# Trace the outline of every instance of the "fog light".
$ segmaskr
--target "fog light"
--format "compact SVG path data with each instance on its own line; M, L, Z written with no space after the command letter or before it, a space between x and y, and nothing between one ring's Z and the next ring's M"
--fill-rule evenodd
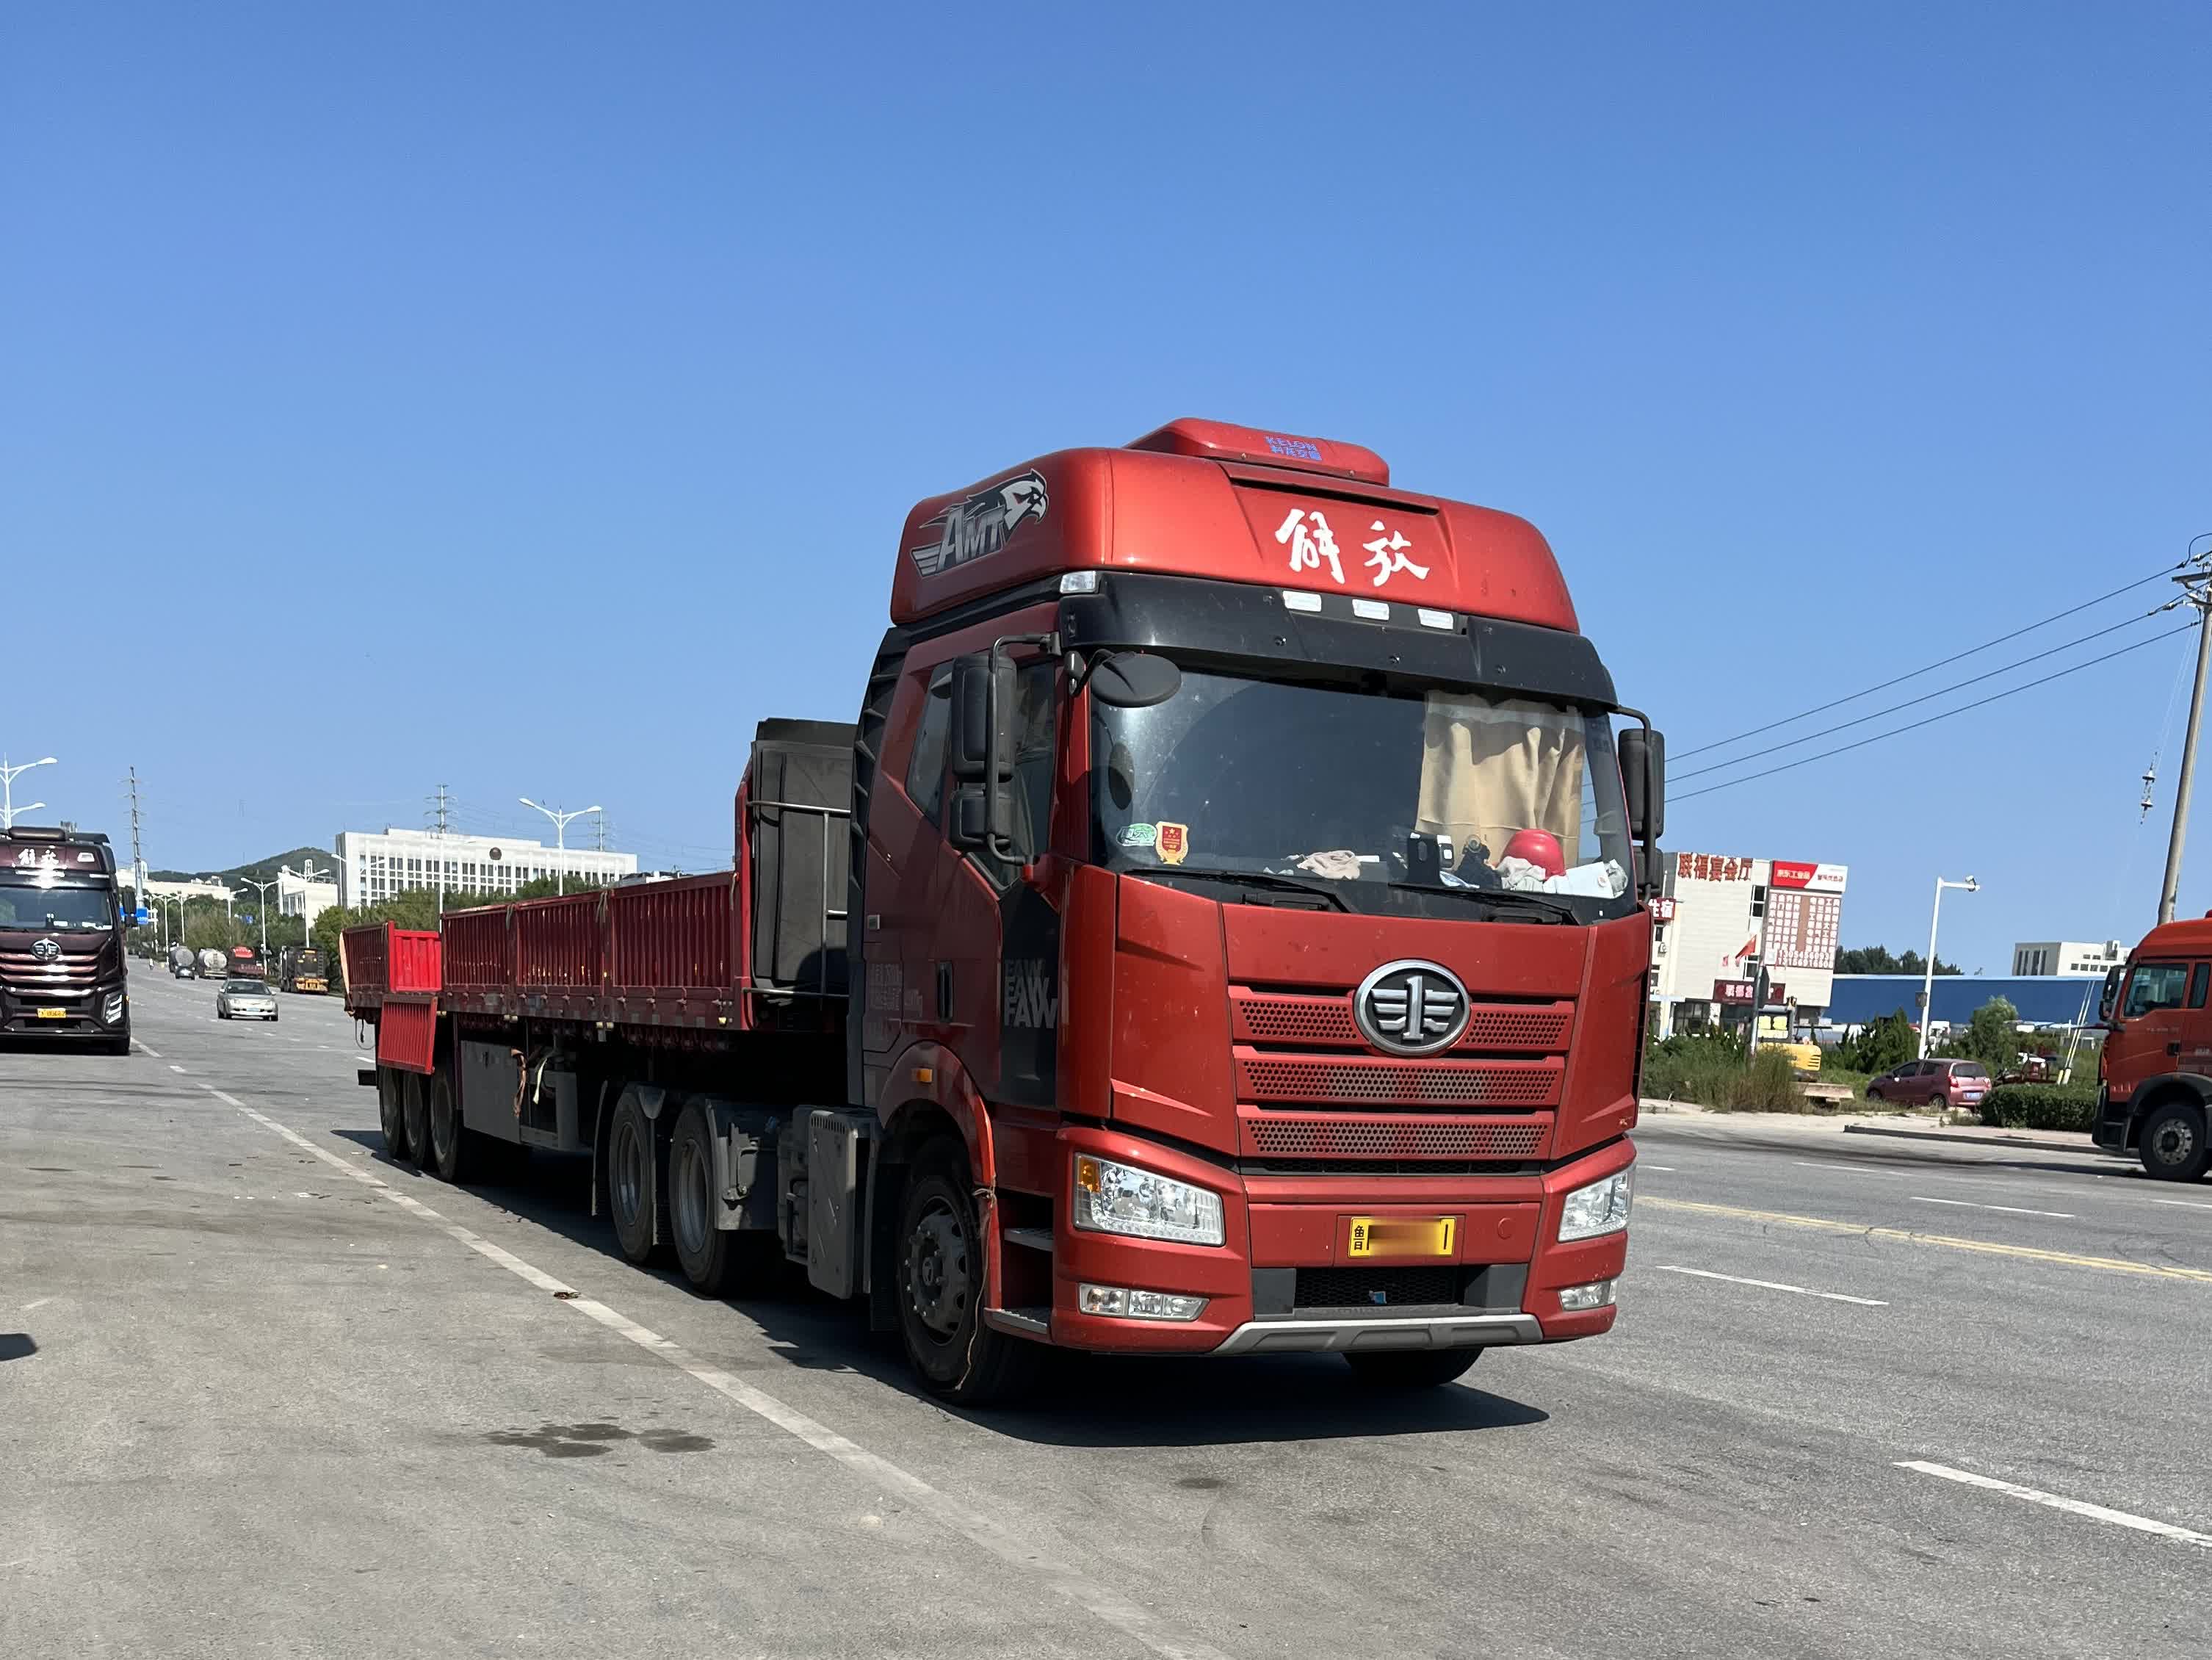
M1563 1311L1584 1311L1612 1306L1615 1300L1615 1280L1607 1280L1563 1289L1559 1295Z
M1114 1317L1180 1322L1194 1321L1204 1311L1209 1299L1204 1298L1085 1283L1079 1286L1079 1309L1084 1314Z

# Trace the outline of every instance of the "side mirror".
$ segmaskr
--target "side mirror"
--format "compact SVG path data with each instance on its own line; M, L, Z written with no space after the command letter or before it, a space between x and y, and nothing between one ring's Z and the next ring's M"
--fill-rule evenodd
M1180 689L1182 677L1178 667L1170 660L1147 652L1115 652L1101 659L1093 667L1086 683L1095 701L1116 708L1143 708L1156 706L1172 698Z
M950 757L953 777L964 782L984 780L990 775L995 758L999 779L1011 779L1011 738L1015 700L1013 666L1006 657L979 653L956 660L951 683Z
M994 843L1002 848L1012 834L1012 794L1004 789L993 791L982 781L958 785L953 794L946 836L953 847L963 850L992 854ZM994 811L999 822L993 824Z
M1617 740L1630 835L1638 842L1654 842L1663 834L1665 749L1663 734L1640 725L1624 729Z

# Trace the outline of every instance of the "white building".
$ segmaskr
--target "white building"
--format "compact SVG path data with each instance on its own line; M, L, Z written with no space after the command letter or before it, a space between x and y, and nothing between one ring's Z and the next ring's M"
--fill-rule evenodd
M2124 947L2117 940L2099 943L2061 941L2016 942L2013 948L2013 975L2016 976L2101 976L2124 959Z
M448 893L481 893L489 897L511 892L520 885L559 873L602 883L634 874L637 869L636 854L584 848L556 849L528 838L488 837L390 827L381 832L342 831L335 841L340 903L350 908L377 903L408 890L437 888L441 860L445 865L445 886Z
M1662 1006L1662 1030L1717 1019L1724 1011L1747 1010L1754 998L1757 973L1763 965L1768 976L1768 1006L1795 1006L1796 1025L1814 1025L1831 999L1846 866L1681 852L1673 856L1656 909L1653 997Z
M307 872L295 873L288 867L280 867L276 880L277 915L304 917L306 927L311 931L317 915L339 903L339 888L332 873L314 870L312 861L307 861Z

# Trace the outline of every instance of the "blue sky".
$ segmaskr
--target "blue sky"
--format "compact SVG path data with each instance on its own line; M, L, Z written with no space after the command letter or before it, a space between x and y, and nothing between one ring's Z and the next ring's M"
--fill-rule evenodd
M1402 484L1522 512L1547 532L1618 684L1685 749L1895 674L2171 562L2209 528L2205 83L2212 15L2197 7L1306 7L942 9L483 6L7 8L0 31L0 575L34 597L11 614L0 745L64 759L23 782L86 824L125 824L119 780L138 766L153 862L206 868L387 821L412 824L444 781L471 828L527 831L515 796L608 807L618 844L697 868L726 855L730 798L753 722L769 714L849 719L884 614L897 526L912 501L1060 445L1121 441L1186 412L1355 440L1382 452ZM2168 781L2179 749L2178 640L1929 730L1676 807L1669 847L1848 862L1845 943L1922 943L1932 876L1978 874L1984 891L1947 906L1946 955L1999 970L2013 938L2136 936L2154 906L2169 794L2138 829L2136 781L2161 733ZM2184 906L2212 906L2212 806L2200 810ZM2118 602L2014 654L2127 614ZM132 672L103 684L104 634Z

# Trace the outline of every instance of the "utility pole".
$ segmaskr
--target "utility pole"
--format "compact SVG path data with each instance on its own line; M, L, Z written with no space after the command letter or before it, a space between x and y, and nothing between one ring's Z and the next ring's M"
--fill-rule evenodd
M446 857L442 843L448 830L448 806L447 786L440 783L434 802L434 833L439 843L435 862L437 866L437 911L441 915L445 909L446 893Z
M137 903L143 907L145 899L146 873L141 844L141 818L139 795L134 765L129 768L128 786L130 803L134 885Z
M603 812L603 808L597 805L584 809L568 812L546 807L528 798L518 798L522 804L543 813L554 823L556 831L556 893L565 894L565 830L568 824L575 818Z
M2207 595L2208 585L2212 585L2212 566L2204 556L2193 556L2192 568L2172 579L2185 587L2185 600L2197 611L2199 635L2194 682L2177 783L2173 818L2157 917L2159 924L2172 921L2176 909L2185 833L2191 798L2195 759L2207 685L2208 667L2212 667L2212 595Z
M0 755L0 831L12 829L16 813L36 811L46 805L43 802L34 802L17 810L12 800L12 784L16 777L37 767L57 763L56 757L49 757L31 763L11 766L7 763L4 755Z
M609 837L609 829L605 817L603 813L595 819L593 832L593 850L602 853L606 852Z
M261 954L265 961L268 947L267 932L268 928L267 890L278 885L276 880L259 881L240 875L238 879L241 885L254 887L257 891L261 935Z
M1937 878L1935 888L1929 946L1924 973L1917 1055L1922 1060L1927 1056L1932 1025L1932 991L1936 960L1937 936L1942 892L1948 888L1971 892L1978 891L1978 880L1971 875L1962 882Z

